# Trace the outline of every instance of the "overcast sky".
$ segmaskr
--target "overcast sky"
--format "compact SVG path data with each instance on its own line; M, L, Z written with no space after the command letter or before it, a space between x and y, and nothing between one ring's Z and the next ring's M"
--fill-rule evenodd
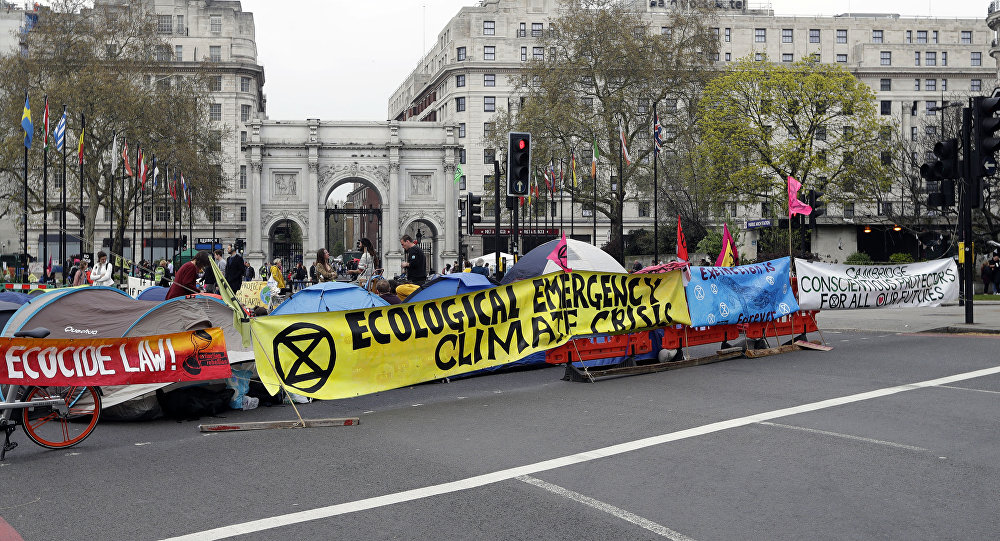
M293 2L269 0L242 0L243 11L254 12L258 58L265 71L268 118L275 120L318 118L325 120L386 120L389 97L415 67L422 55L435 41L438 33L463 6L478 4L477 0L297 0ZM777 15L830 15L848 12L889 12L906 16L975 17L985 20L989 0L773 0L771 4ZM984 22L976 30L989 31Z

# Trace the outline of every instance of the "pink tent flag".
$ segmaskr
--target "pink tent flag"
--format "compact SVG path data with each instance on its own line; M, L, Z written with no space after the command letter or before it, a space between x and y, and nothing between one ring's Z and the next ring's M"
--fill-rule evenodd
M568 266L567 247L565 232L563 232L562 237L552 252L546 257L555 263L566 272L573 272Z
M734 240L728 230L728 225L724 223L724 229L723 246L715 265L717 267L722 267L735 266L739 257Z
M812 213L812 207L798 200L798 192L802 186L800 182L795 179L791 176L788 176L787 190L788 196L789 218L797 214L808 215Z

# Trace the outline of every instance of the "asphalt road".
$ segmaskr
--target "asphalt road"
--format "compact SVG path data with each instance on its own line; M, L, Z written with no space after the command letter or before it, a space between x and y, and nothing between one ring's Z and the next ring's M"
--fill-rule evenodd
M307 418L359 416L360 426L201 435L194 422L103 423L89 440L68 451L45 451L15 433L21 444L0 467L0 516L26 540L76 539L139 540L191 535L190 539L505 539L845 540L856 539L995 539L1000 525L1000 449L996 446L1000 413L1000 338L987 336L938 336L829 331L824 333L832 352L801 351L585 384L561 381L562 368L548 368L416 386L364 397L299 406ZM292 407L283 406L202 419L201 423L295 418Z

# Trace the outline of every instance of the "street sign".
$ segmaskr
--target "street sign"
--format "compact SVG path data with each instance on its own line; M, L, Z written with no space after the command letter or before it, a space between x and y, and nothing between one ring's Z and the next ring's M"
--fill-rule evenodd
M995 158L991 157L986 157L983 161L983 176L992 176L996 173L997 169L997 162Z
M745 229L754 229L771 227L773 222L769 219L761 219L759 220L748 220L746 223Z
M560 231L558 228L520 228L518 232L522 235L558 235ZM481 235L492 235L496 233L496 228L475 228L472 234ZM499 235L510 235L513 233L513 229L509 228L499 228Z

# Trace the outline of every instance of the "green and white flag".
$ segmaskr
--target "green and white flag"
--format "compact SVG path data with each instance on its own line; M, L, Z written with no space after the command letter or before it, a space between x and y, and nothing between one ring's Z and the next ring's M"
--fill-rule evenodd
M457 164L455 173L454 182L459 185L461 179L464 175L464 173L462 169L461 163L460 163L458 164Z

